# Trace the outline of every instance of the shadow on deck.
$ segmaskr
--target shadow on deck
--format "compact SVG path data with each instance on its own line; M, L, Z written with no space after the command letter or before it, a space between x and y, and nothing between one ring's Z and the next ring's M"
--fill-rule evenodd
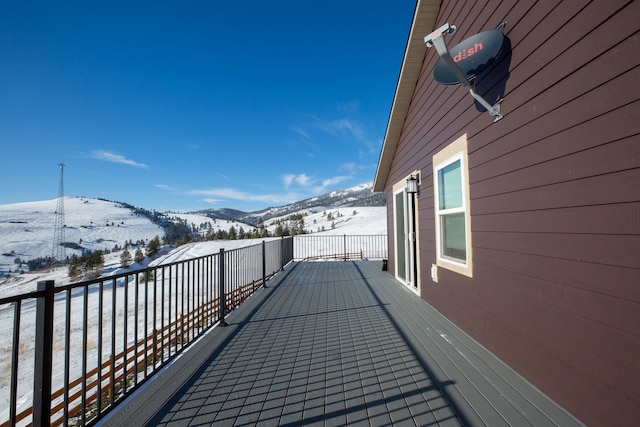
M293 263L226 319L230 326L215 328L104 419L99 425L243 426L308 425L401 425L414 426L443 425L581 425L577 420L536 389L380 268L380 262L351 261L347 262Z

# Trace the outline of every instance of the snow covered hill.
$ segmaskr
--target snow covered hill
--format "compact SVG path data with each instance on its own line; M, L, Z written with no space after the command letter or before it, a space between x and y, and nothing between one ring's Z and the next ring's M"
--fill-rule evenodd
M371 207L383 207L387 204L384 193L372 193L372 182L341 190L337 190L318 196L306 199L283 206L273 207L258 211L248 213L235 210L225 209L215 209L202 211L204 214L220 218L234 218L249 224L256 226L262 221L266 223L272 219L289 215L302 211L321 210L332 208Z
M237 231L251 232L255 227L249 223L257 222L259 217L268 231L274 235L278 226L291 227L295 222L308 233L359 235L386 234L386 206L356 206L362 196L366 205L371 190L370 184L330 193L326 195L257 213L248 214L226 209L227 214L234 212L245 219L221 218L210 217L211 211L190 213L152 212L166 222L179 223L193 234L204 238L208 232L227 231L232 227ZM127 204L83 197L65 197L65 230L66 256L81 255L84 250L92 251L101 250L105 252L105 275L121 272L119 260L123 247L128 243L144 245L156 236L162 238L166 231L141 210ZM43 201L0 205L0 296L31 291L39 280L55 280L57 284L69 283L67 268L63 267L29 273L26 262L38 258L50 257L53 252L53 240L57 199ZM218 251L221 246L229 249L259 243L255 240L205 242L189 243L188 247L165 247L156 263L175 261ZM130 268L143 268L142 264Z
M111 250L117 247L122 248L126 242L147 241L157 236L163 237L164 230L143 216L134 214L131 210L122 206L118 203L86 198L65 197L65 241L67 245L66 252L67 256L74 254L79 255L85 250ZM51 256L53 251L53 240L57 199L43 201L0 205L0 277L15 273L21 269L26 270L26 266L21 266L16 260L25 262L34 258Z
M292 222L292 220L287 221L287 218L302 216L304 227L307 233L312 234L319 233L329 235L372 235L387 234L386 219L386 207L343 207L333 208L320 207L307 209L286 214L266 221L267 228L270 232L274 232L279 222L282 223Z

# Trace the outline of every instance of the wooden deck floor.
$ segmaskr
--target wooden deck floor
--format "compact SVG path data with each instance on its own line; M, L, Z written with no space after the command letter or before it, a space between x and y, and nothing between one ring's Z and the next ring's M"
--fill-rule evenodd
M285 425L351 426L508 425L581 425L579 421L541 393L427 304L382 270L381 263L369 261L309 262L291 264L262 290L226 318L229 326L215 328L103 420L100 425L222 426Z

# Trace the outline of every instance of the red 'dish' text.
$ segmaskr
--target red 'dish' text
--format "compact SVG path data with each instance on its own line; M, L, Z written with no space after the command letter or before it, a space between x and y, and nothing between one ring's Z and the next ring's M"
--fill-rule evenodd
M482 43L475 43L475 45L471 48L462 50L456 54L453 58L454 62L458 62L467 58L473 55L479 51L483 49L483 47Z

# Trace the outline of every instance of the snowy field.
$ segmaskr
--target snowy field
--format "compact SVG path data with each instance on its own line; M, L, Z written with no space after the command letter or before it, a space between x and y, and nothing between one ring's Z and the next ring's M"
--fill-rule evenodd
M311 234L340 235L387 235L386 207L341 207L337 208L325 207L319 207L296 212L303 214L304 223L304 227L307 232ZM266 221L267 228L271 231L275 230L275 220L283 220L292 215L290 212L289 214Z
M115 246L122 247L128 241L149 240L157 236L163 237L163 229L142 216L135 215L131 210L117 203L85 198L65 197L65 241L78 245L78 249L65 248L67 256L74 254L80 255L83 249L92 251L99 250L112 250ZM0 277L10 274L14 275L19 266L15 261L19 258L24 261L40 257L52 256L57 199L45 201L0 205Z
M53 280L59 285L69 283L66 267L30 273L24 264L16 264L16 258L25 262L34 258L51 256L53 251L53 234L55 219L56 199L45 201L0 205L0 296L14 295L35 290L38 281ZM73 197L65 197L65 241L78 244L78 249L66 249L67 256L74 254L81 255L83 248L87 250L113 250L116 246L121 249L127 242L148 241L156 236L162 237L164 233L162 228L154 224L145 217L136 215L130 210L117 203L102 200ZM386 207L326 208L302 210L305 231L315 235L373 235L386 234ZM256 244L255 240L239 241L214 241L191 244L171 255L172 262L219 251L220 248L231 249ZM255 227L235 221L214 220L202 215L190 213L166 213L167 217L181 219L189 225L198 228L203 224L211 224L214 231L220 229L226 231L232 226L238 230L242 227L246 231L251 231ZM116 274L124 271L119 268L120 250L105 255L105 275ZM265 225L270 232L275 232L277 220L285 220L290 214L266 221ZM131 269L143 267L134 264ZM18 274L21 269L27 273Z
M51 255L56 200L40 202L0 205L0 297L33 291L40 280L54 280L58 286L69 283L66 266L44 272L17 274L14 259L18 257L24 260ZM66 242L76 242L84 248L92 250L120 248L128 241L148 240L163 235L163 230L143 217L134 215L130 210L115 203L92 199L66 197L65 202L66 224ZM303 212L304 228L313 235L363 235L386 234L386 207L358 207L354 208L317 208ZM120 266L120 250L105 255L104 277L146 267L171 263L217 253L223 248L227 251L261 243L265 239L198 242L184 245L177 248L164 247L153 261L146 258L141 264L134 264L125 271ZM13 316L13 307L0 307L0 411L0 422L8 420L9 379ZM35 319L35 307L23 307L22 329L28 331L21 337L20 352L20 408L31 406L31 392L33 353L33 323ZM94 325L88 339L92 347L96 345L97 315L97 298L91 296L89 300L91 313L88 325ZM176 216L197 227L210 219L196 214L172 214L168 217ZM251 226L224 220L216 220L214 227L226 230L232 226L250 231ZM54 389L61 387L62 358L55 358L54 363ZM72 348L81 349L80 327L74 323L72 329ZM80 354L72 354L72 379L78 376ZM72 318L82 318L82 304L74 298ZM275 231L276 219L265 222L269 231ZM56 318L64 313L64 303L56 307ZM118 298L118 310L122 312L124 303L119 293ZM111 318L109 312L102 320L109 325ZM62 346L64 339L57 335L55 342ZM126 310L131 313L135 308L135 303ZM133 284L119 283L119 286L133 286ZM56 334L62 334L62 329L56 329ZM67 256L75 252L67 249ZM279 220L284 220L289 214Z
M18 259L24 262L37 258L52 256L54 228L56 216L57 199L45 201L0 205L0 297L34 290L38 281L47 280L55 280L57 285L68 284L67 267L29 273L26 265L16 263ZM164 230L144 216L136 215L129 209L116 202L76 197L65 197L65 241L79 245L77 249L66 248L66 255L81 255L83 250L96 251L94 250L113 251L115 247L122 249L127 242L147 242L157 236L163 238ZM190 226L198 227L207 221L211 224L214 231L221 229L227 231L232 225L237 229L242 226L246 231L253 228L249 225L237 222L222 220L215 221L202 215L193 214L167 213L168 217L180 218ZM118 272L121 250L105 255L105 273L114 274ZM24 270L27 274L19 274L20 270Z
M210 226L213 232L220 230L228 231L233 226L238 232L241 228L246 232L252 231L255 227L238 221L219 219L213 219L203 215L195 213L178 213L168 212L164 214L171 220L175 222L179 220L191 227L195 227L200 235L204 237Z

